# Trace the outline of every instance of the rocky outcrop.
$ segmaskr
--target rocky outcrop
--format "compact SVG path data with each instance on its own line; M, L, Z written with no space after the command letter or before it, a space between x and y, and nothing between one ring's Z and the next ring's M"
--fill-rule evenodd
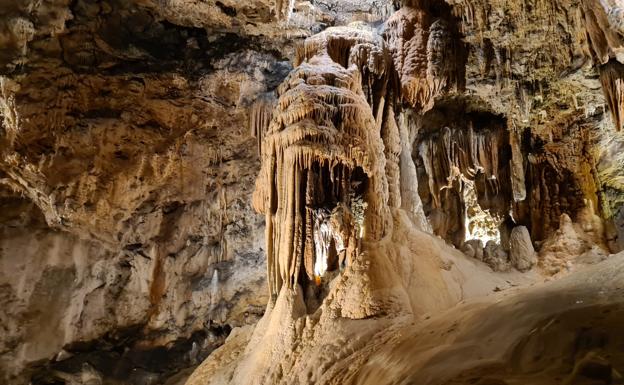
M583 264L583 260L592 260L597 255L607 255L609 251L608 247L605 243L605 238L604 225L602 219L596 215L590 203L582 211L574 223L566 213L561 216L558 230L543 243L539 251L540 264L548 274L554 275L559 273L574 270L576 264Z
M199 245L190 245L178 254L158 260L155 248L147 251L129 248L115 252L103 248L101 244L48 228L40 211L30 202L4 196L1 205L7 225L2 230L1 237L3 329L0 364L10 383L26 382L45 383L78 374L88 362L91 372L102 380L134 381L139 384L149 379L166 378L183 368L195 365L223 342L231 326L247 324L263 313L265 297L261 295L250 296L247 289L264 293L263 258L262 254L218 262L212 261L208 249Z
M232 327L239 327L226 347L208 361L209 375L242 368L235 379L262 372L257 381L280 382L297 375L302 383L339 378L338 358L323 355L336 340L341 352L355 352L392 322L444 309L477 292L502 289L505 278L525 280L539 274L558 276L603 259L624 246L624 137L622 126L622 8L619 0L511 1L420 0L416 1L364 0L78 1L8 1L0 5L0 260L1 308L0 371L9 383L103 382L162 383L184 367L192 367L223 342ZM479 261L469 260L415 229L432 232ZM523 275L509 269L529 270L536 262L531 240L536 243L539 269ZM246 326L261 318L268 302L267 314L254 332ZM365 331L355 339L352 330Z
M307 60L289 75L278 91L279 100L262 146L263 165L256 186L254 206L266 215L270 291L275 297L283 286L289 289L296 287L303 268L309 281L321 275L314 267L320 263L326 266L327 253L346 253L341 259L351 260L356 252L358 242L365 230L368 237L380 237L384 233L381 204L363 195L367 186L382 197L387 195L385 181L380 181L371 175L379 174L380 160L383 156L383 147L367 97L378 100L380 96L371 93L367 95L363 92L361 72L355 65L367 66L372 81L383 78L385 69L383 51L377 51L372 31L364 29L330 29L305 42L303 57ZM319 256L315 249L314 231L324 219L315 219L323 209L336 216L335 225L327 224L336 234L335 246L327 245L333 250L322 250ZM379 217L365 224L364 217L355 213L364 210L372 213L368 218Z
M537 260L529 232L525 226L518 226L512 229L510 237L510 261L515 268L521 271L526 271L532 268L536 264Z
M3 313L8 319L2 339L1 374L8 383L48 383L79 374L85 361L103 381L116 380L134 383L165 379L181 369L195 364L221 343L231 327L257 321L266 304L262 218L253 214L250 202L253 183L258 168L254 142L246 130L247 108L253 96L276 87L291 66L269 50L256 50L253 40L225 34L210 43L205 30L171 25L150 8L127 2L75 2L0 6L7 15L29 19L36 33L28 35L21 48L3 43L2 112L0 176L3 203L1 242ZM267 63L263 70L256 67L259 62Z
M492 240L487 242L483 251L484 253L483 261L489 266L491 267L493 271L502 272L508 271L510 268L510 258L508 254L501 246L501 245ZM513 265L513 260L511 262Z
M467 89L486 100L493 110L505 116L512 153L510 168L513 192L513 218L516 223L527 226L534 240L544 240L557 229L560 215L564 212L574 218L585 205L585 200L591 200L601 214L617 227L622 188L619 157L621 137L610 120L598 75L604 62L617 57L620 39L610 26L606 13L616 15L618 7L614 2L571 1L555 3L548 1L528 6L522 2L482 2L452 1L454 13L462 19L461 26L469 47L467 74ZM607 108L617 113L617 104ZM610 5L605 13L602 7L606 4Z
M230 328L255 322L267 303L262 216L255 215L250 204L254 180L260 167L254 139L247 128L259 97L271 104L271 93L290 71L298 38L333 25L359 20L375 23L394 11L390 1L349 2L323 1L225 1L60 1L10 1L0 5L0 185L11 214L1 213L2 269L0 283L6 290L7 331L2 342L2 372L10 383L73 381L81 376L83 363L90 361L88 372L101 379L133 383L163 381L182 368L194 365L223 341ZM30 333L44 315L26 322L27 314L46 312L44 300L35 299L49 288L57 290L58 306L54 306L44 333ZM19 268L12 266L25 243L45 251L28 253ZM23 279L14 275L23 268ZM23 281L35 288L26 290ZM36 232L30 219L36 218Z
M412 7L408 6L402 8L390 17L386 24L385 33L392 56L394 65L401 85L400 90L402 98L420 111L432 109L435 98L452 90L463 91L465 79L465 47L461 41L456 22L452 17L450 7L442 3L436 3L437 8L434 13L426 11L427 2L422 2L421 6Z

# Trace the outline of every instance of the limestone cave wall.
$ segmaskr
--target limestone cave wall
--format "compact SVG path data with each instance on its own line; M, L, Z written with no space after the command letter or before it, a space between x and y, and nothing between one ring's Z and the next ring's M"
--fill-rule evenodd
M417 229L433 233L496 270L529 269L535 263L552 275L564 270L568 260L555 241L565 238L576 254L616 252L624 248L624 112L622 3L618 0L410 1L368 0L138 1L6 1L0 4L0 303L0 373L9 383L56 384L95 378L98 383L147 384L184 382L186 372L222 344L232 328L256 323L284 287L303 289L304 313L313 314L330 294L328 283L355 262L369 243L399 236L396 223L407 219ZM368 317L387 304L376 297L341 310L346 317ZM527 265L514 259L513 242L539 252Z

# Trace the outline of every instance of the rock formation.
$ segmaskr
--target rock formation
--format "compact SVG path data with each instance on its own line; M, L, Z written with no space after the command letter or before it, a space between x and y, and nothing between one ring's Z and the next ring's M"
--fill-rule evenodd
M400 0L206 0L9 1L0 5L0 303L0 382L23 384L182 384L203 359L187 384L455 383L562 383L582 383L598 371L604 384L618 380L618 337L611 337L619 321L621 256L608 256L624 249L624 6L620 0ZM556 364L535 364L537 338L564 340L541 352ZM590 317L597 324L578 336L574 354L566 350L574 330ZM608 343L594 347L593 333L609 333ZM546 312L542 292L561 300ZM587 314L605 310L606 317L595 320Z
M536 257L530 235L526 227L522 226L517 226L511 231L510 240L510 259L513 266L521 271L530 270L536 262Z
M335 383L386 383L393 383L395 377L369 376L365 362L384 346L394 346L393 337L409 318L451 307L466 296L473 279L492 272L471 270L469 276L457 277L457 261L442 254L414 252L406 257L400 246L418 239L417 224L401 208L404 179L401 152L416 149L410 156L426 183L418 183L428 219L436 233L480 259L496 272L508 271L511 265L526 272L538 261L527 226L504 230L510 222L528 223L538 238L553 236L552 227L536 225L538 210L552 215L560 210L573 213L581 224L593 206L596 190L593 171L581 171L586 163L565 165L571 176L549 160L566 150L554 147L535 155L523 152L539 134L528 132L529 143L518 143L514 116L505 117L483 99L454 95L463 91L464 47L453 30L453 20L445 3L419 2L405 6L386 22L382 42L372 30L359 25L327 30L306 40L297 56L296 67L279 88L271 122L262 136L262 169L257 180L253 206L266 215L269 289L272 296L262 321L253 329L241 330L193 374L188 384ZM558 182L541 173L538 186L531 185L533 174L549 165L578 193L564 208L560 204L565 191L548 191ZM506 235L507 247L489 239L484 250L480 239L465 239L480 225L491 228L499 243ZM600 218L591 229L596 245L604 239ZM422 297L426 287L435 287L439 298L434 304ZM395 116L401 116L409 135L400 135ZM415 288L405 274L418 273L422 282ZM440 61L437 48L449 53L451 59ZM548 134L569 138L552 125ZM556 234L542 245L548 251L548 241L557 244ZM574 147L572 157L587 157ZM431 264L452 274L441 274ZM385 334L389 324L398 329ZM574 130L578 123L568 118ZM388 52L393 61L384 62ZM409 147L400 141L410 140Z

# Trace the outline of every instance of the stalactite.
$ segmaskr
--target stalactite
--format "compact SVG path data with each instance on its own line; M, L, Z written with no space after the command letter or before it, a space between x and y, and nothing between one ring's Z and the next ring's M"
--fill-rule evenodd
M432 108L435 98L452 88L463 89L465 81L466 50L458 37L458 32L449 8L443 16L434 18L428 9L429 3L425 2L419 6L404 7L397 12L388 20L386 30L384 34L392 53L395 68L399 76L402 98L415 108L426 111Z
M600 79L603 91L613 119L616 129L617 130L621 130L624 123L624 65L614 60L612 60L600 67Z
M401 153L401 139L392 108L388 107L384 121L384 125L382 129L382 138L384 145L384 149L386 160L386 164L385 171L388 182L389 196L388 204L392 207L401 207L400 174L399 161L399 157Z
M274 11L277 19L280 20L284 20L288 21L288 19L292 11L293 5L293 1L291 0L276 0L275 5Z
M510 142L512 154L512 158L510 162L511 181L514 201L516 202L525 201L527 194L525 180L525 174L523 162L523 156L521 148L519 134L514 129L510 129Z
M262 97L257 99L251 107L250 112L250 117L249 121L250 133L252 137L257 138L258 154L261 155L262 151L262 143L267 132L271 121L273 108L275 103L272 97Z
M469 178L474 178L476 174L481 173L489 183L491 194L497 194L500 175L499 152L502 147L501 135L504 130L480 130L475 132L470 123L468 129L444 127L439 134L433 135L420 143L419 150L429 181L429 186L434 202L434 207L440 207L440 191L444 188L451 188L454 181L463 175Z
M298 66L278 88L278 98L270 123L266 124L268 106L260 102L252 110L252 129L256 135L264 131L261 148L262 168L256 183L253 202L254 207L267 215L267 252L271 294L276 295L283 284L290 288L296 286L301 276L317 282L320 271L326 268L328 258L334 260L343 249L354 250L353 239L358 239L360 232L370 239L378 239L383 236L387 213L388 187L383 174L386 166L380 125L373 116L371 103L382 105L383 95L369 98L377 88L383 90L388 56L383 47L383 41L370 30L353 28L332 28L305 41L298 54ZM389 143L394 143L393 156L397 156L398 131L390 130ZM367 207L359 220L351 211L358 207ZM353 206L360 199L366 199L366 204ZM366 231L359 230L366 225Z
M582 4L583 13L585 21L585 28L587 32L592 53L598 64L604 64L614 57L624 61L624 37L618 30L619 23L612 24L608 13L611 8L607 5L606 7L601 4L601 0L583 0ZM611 11L611 20L618 11Z
M621 7L623 6L620 2L620 6L606 6L608 7L603 6L607 11L607 18L611 27L617 32L624 35L624 8ZM600 1L604 4L604 0Z
M330 28L305 40L297 50L294 69L277 89L277 101L273 104L260 100L251 109L250 124L252 133L259 141L262 165L253 200L254 209L266 213L268 267L271 295L276 296L283 286L293 289L304 278L303 287L310 287L307 282L322 283L323 270L335 267L337 260L348 263L362 253L362 240L373 242L382 239L390 225L390 208L407 207L422 229L429 229L418 194L416 168L411 156L411 148L415 135L396 123L401 107L420 113L431 108L436 98L464 86L466 53L450 8L441 2L415 1L403 8L388 21L383 37L364 24ZM421 147L435 201L440 201L439 189L455 182L456 176L464 172L472 176L480 170L495 177L497 170L496 143L488 145L481 132L466 135L450 127L441 140L431 139L422 142Z

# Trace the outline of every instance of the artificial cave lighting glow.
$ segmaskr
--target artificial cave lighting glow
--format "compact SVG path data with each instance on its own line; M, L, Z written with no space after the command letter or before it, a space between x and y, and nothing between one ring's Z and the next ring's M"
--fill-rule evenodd
M500 245L500 235L499 226L502 220L494 215L490 214L489 210L483 210L478 201L474 182L462 177L462 191L465 207L465 240L480 239L484 245L489 241L493 241Z
M350 201L351 199L351 212L354 218L354 221L358 229L359 229L358 234L359 239L361 239L365 236L366 230L364 221L366 209L368 205L363 199L362 197L358 196L352 195Z
M343 238L339 231L332 226L332 217L327 210L320 209L316 213L315 217L314 230L315 258L314 269L314 275L318 278L322 277L328 269L328 263L330 248L335 248L336 255L345 249Z

